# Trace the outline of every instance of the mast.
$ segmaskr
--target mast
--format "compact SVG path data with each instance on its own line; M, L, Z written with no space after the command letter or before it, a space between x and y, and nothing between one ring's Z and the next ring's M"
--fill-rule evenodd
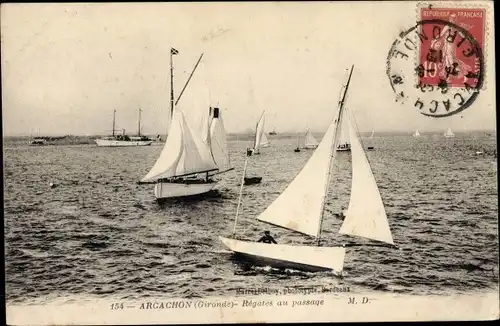
M115 134L115 121L116 109L114 109L113 112L113 118L112 131L112 135L114 138Z
M173 75L173 59L174 51L173 47L170 52L170 87L171 85L170 92L170 119L172 119L174 107L174 94Z
M138 126L138 136L142 135L141 134L141 115L142 109L139 109L139 113Z
M240 207L241 203L242 193L244 184L244 180L246 173L247 168L248 160L249 155L247 154L245 161L244 168L244 170L241 181L239 196L237 208L234 225L233 229L232 238L236 237L235 236L236 228L239 212Z
M333 141L330 149L329 162L329 167L328 171L327 180L325 187L324 195L321 207L321 217L319 227L318 226L317 246L321 245L320 244L321 233L324 216L324 209L327 193L328 195L329 186L330 182L331 170L332 153L334 153L336 146L336 141ZM336 118L337 126L335 132L334 139L337 140L339 132L338 126L340 125L341 119L343 112L343 108L346 97L352 74L354 67L354 65L352 65L351 69L345 89L344 93L341 100L337 119Z

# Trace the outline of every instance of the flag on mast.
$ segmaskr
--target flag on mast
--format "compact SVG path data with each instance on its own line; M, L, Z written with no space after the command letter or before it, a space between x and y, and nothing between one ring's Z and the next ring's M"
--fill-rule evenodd
M178 50L174 49L176 48L171 48L171 54L174 55L178 54Z

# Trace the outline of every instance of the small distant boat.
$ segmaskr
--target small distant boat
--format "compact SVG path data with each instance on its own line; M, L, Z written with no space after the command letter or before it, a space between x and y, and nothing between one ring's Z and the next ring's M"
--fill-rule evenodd
M116 110L113 110L113 120L112 135L107 137L100 138L95 140L97 146L102 147L120 147L143 146L148 146L152 144L153 140L146 136L141 135L141 114L142 110L139 108L138 132L138 136L130 136L126 135L124 129L122 134L115 134L116 128L115 126Z
M344 152L350 152L351 150L350 137L349 132L350 128L351 128L349 119L343 119L341 124L340 127L340 137L339 142L337 147L337 151ZM346 107L344 115L348 112L347 108Z
M413 137L419 137L420 135L419 131L417 130L416 130L413 135Z
M269 132L269 135L277 135L277 133L275 129L273 131Z
M444 133L444 137L449 138L451 138L455 136L456 135L452 132L451 128L448 128L446 132Z
M265 117L264 116L265 111L263 111L256 125L256 129L254 137L254 141L253 148L249 150L251 150L251 154L255 154L256 155L260 154L260 152L259 148L262 147L268 147L270 143L267 138L264 132ZM247 148L247 152L248 154L248 150Z
M40 133L38 129L37 133L38 133L37 137L33 138L32 135L32 130L30 133L30 140L28 143L29 145L34 146L39 146L46 145L47 142L45 138L40 137L39 133Z
M374 135L374 130L372 130L371 135L370 134L369 139L373 139Z
M373 149L374 151L374 147L372 146L368 146L367 149L368 150L372 151Z
M312 134L309 129L307 129L306 134L304 138L304 148L307 149L313 149L317 148L319 144L315 137Z
M262 181L262 177L244 177L244 184L247 185L257 184L261 182Z
M342 275L347 246L384 246L395 247L383 202L374 177L356 131L351 126L349 130L352 142L352 181L350 202L342 225L337 233L350 235L382 242L378 244L349 243L323 247L320 241L322 233L323 220L330 181L332 164L335 160L337 150L334 145L338 139L337 130L342 119L343 106L352 72L352 68L338 110L337 117L331 123L321 142L301 171L275 201L257 217L258 221L317 238L314 244L303 245L291 244L271 244L237 239L235 236L243 187L240 191L233 230L231 238L219 236L222 243L230 250L257 264L280 268L290 268L309 271L330 271L337 275Z
M35 146L39 146L44 145L46 144L46 140L42 138L35 138L29 142L30 145Z
M301 151L299 145L300 147L300 134L299 132L297 139L297 146L294 150L294 152L299 152Z

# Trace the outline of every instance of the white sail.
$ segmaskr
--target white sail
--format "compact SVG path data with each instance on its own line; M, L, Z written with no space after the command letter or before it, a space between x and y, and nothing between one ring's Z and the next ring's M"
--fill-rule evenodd
M209 147L209 126L212 119L210 91L208 80L208 72L202 59L188 84L176 106L176 110L178 109L182 111L187 122L193 132L197 132L200 136L205 145ZM178 77L182 80L182 87L185 81L188 77L187 73Z
M325 196L326 185L329 181L327 177L331 161L330 158L337 124L335 120L330 125L321 142L309 160L300 172L284 191L257 219L261 221L273 224L305 234L313 236L318 236L322 213L322 207Z
M154 165L147 175L140 182L153 182L159 179L185 175L208 171L216 170L217 167L208 149L198 133L193 133L186 121L182 112L175 108L169 130L170 131L163 149L159 157Z
M359 139L351 124L348 124L351 143L352 169L352 180L350 200L345 219L338 233L353 235L372 239L388 243L393 245L393 240L382 199L370 166ZM351 117L348 113L347 118Z
M256 127L256 131L254 143L254 150L256 150L260 147L262 139L262 137L264 133L264 126L265 122L264 113L263 113L260 118L258 122Z
M340 134L339 145L348 144L350 144L349 135L349 131L350 127L349 123L349 119L343 119L341 123L340 130ZM348 112L346 107L344 110L344 115Z
M448 128L444 135L446 137L453 137L454 135L454 134L451 129L452 128Z
M319 144L315 137L314 137L310 131L311 130L307 130L307 134L306 132L304 143L305 147L315 147Z
M261 147L267 147L271 144L270 143L267 137L265 132L263 132L261 137L260 144Z
M372 132L369 138L372 139L373 139L374 135L374 130L372 130Z
M419 131L417 129L413 135L415 137L419 137L420 135Z
M208 113L205 117L206 120L202 120L201 138L203 142L206 146L210 148L211 146L211 125L213 122L213 109L214 108L210 107L208 109Z
M220 172L224 172L232 169L228 150L226 134L222 118L220 114L220 110L216 107L217 113L217 117L214 116L211 123L210 130L210 146L213 157L215 161Z

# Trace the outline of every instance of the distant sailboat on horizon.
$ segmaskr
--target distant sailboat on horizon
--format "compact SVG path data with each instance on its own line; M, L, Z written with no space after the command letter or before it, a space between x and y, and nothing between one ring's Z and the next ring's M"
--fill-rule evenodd
M449 138L451 138L455 136L456 135L452 132L451 128L448 128L446 132L444 133L444 137Z
M413 137L420 137L420 133L419 133L418 129L414 132Z
M297 146L294 150L294 152L298 152L302 151L300 149L300 132L297 136Z
M307 149L314 149L318 147L319 143L315 137L314 137L309 129L307 129L306 134L304 138L304 148Z
M253 148L247 150L247 153L249 153L248 151L252 151L250 155L254 154L256 155L260 154L260 152L259 148L262 147L268 147L270 144L269 140L268 140L264 131L265 119L265 111L263 111L256 125L256 127L254 137Z
M240 240L235 237L243 188L241 188L232 235L233 238L219 237L223 244L232 251L260 265L266 265L279 268L292 268L311 271L330 271L337 275L342 274L346 251L346 247L360 245L370 246L370 244L349 243L341 245L323 247L320 242L326 199L330 183L331 169L338 149L340 125L345 116L343 107L354 66L352 66L336 115L319 145L301 171L281 194L257 217L258 221L270 224L316 238L316 245L301 245L271 244L245 240ZM352 143L352 180L350 201L343 224L338 233L376 240L394 246L393 240L382 199L365 153L355 130L349 124L349 131Z
M351 123L349 119L345 119L340 126L340 138L339 142L337 146L337 151L342 151L347 152L351 151L350 136L350 135L349 131L351 127ZM345 111L347 112L348 110L346 107Z

